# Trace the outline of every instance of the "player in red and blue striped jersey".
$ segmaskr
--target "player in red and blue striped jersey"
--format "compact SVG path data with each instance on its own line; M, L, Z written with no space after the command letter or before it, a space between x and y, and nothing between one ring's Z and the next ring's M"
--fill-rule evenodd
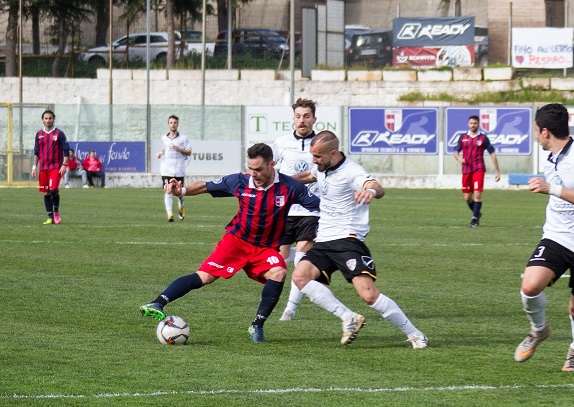
M252 279L264 284L261 296L261 301L255 318L249 328L249 332L254 342L265 342L262 326L275 307L281 294L287 274L285 261L279 253L280 241L284 232L289 210L293 204L299 204L310 210L317 210L319 206L319 198L309 193L305 185L275 170L272 148L265 144L259 142L248 149L248 162L249 174L232 174L210 182L195 181L183 188L180 182L174 179L165 187L166 191L176 196L191 196L209 192L214 197L237 197L239 204L238 212L226 227L226 232L211 254L200 266L197 272L175 279L153 302L139 307L142 314L161 320L166 317L162 307L193 290L212 283L219 278L230 278L241 269Z
M475 114L469 117L468 123L469 131L460 137L454 152L454 157L462 166L462 190L466 202L473 214L469 227L474 227L478 226L481 215L482 201L482 193L484 185L484 178L486 170L484 159L484 152L488 151L491 157L495 170L495 180L497 183L500 179L500 173L497 159L494 148L491 144L486 134L479 132L479 118Z
M34 163L32 169L31 176L36 178L38 165L40 166L38 175L39 183L39 190L44 196L44 204L49 218L43 224L59 224L61 221L59 214L60 195L59 194L59 185L61 178L66 172L66 167L69 155L69 146L64 132L54 126L55 116L54 112L50 110L46 110L42 114L43 129L37 132L35 139L34 152Z

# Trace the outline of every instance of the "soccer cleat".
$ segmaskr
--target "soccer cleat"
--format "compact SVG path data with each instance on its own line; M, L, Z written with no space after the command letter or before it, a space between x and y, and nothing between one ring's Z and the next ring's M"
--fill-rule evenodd
M250 325L248 329L248 332L253 342L258 343L262 343L266 342L263 332L263 326L257 325Z
M48 218L45 222L42 223L45 225L49 225L54 224L54 220L52 218Z
M149 316L154 318L159 321L160 321L166 318L166 316L164 312L163 311L163 306L157 303L147 303L149 304L141 305L139 309L143 316Z
M172 213L170 213L172 212L168 213L167 218L168 222L174 222L174 218Z
M342 322L343 334L341 341L341 345L350 345L356 337L358 333L364 324L365 318L363 315L357 314L353 317L347 319Z
M474 228L478 226L479 222L477 218L473 217L472 218L469 224L470 229L471 228Z
M70 188L69 184L65 184L65 188L67 189Z
M569 351L568 351L565 363L562 369L562 371L567 372L574 372L574 348L571 346L569 346Z
M58 213L54 213L54 222L55 224L59 224L61 223L61 219Z
M515 352L514 358L516 362L522 363L526 361L532 357L536 349L540 343L549 337L550 333L550 329L548 325L545 325L542 330L537 331L533 329L522 342L518 346Z
M294 319L295 313L294 311L287 309L285 309L280 319L280 321L290 321Z
M83 188L91 188L86 184L85 185L84 183Z
M413 334L409 335L407 341L411 343L413 348L416 349L420 349L427 348L429 344L428 339L425 335L420 332Z
M184 220L185 216L185 211L184 207L179 207L178 210L178 216L180 220Z

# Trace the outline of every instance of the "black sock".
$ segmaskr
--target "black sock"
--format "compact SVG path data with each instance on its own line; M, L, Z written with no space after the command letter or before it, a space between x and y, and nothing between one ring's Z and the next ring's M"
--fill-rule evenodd
M188 275L180 277L173 281L153 302L165 306L169 302L171 302L183 296L193 289L201 288L204 285L201 279L197 273L193 273Z
M474 204L473 213L473 217L477 218L478 219L479 217L482 205L482 202L475 202Z
M53 206L53 211L58 214L59 210L60 196L58 191L56 190L51 190L50 193Z
M471 211L474 212L474 201L470 201L472 202L467 203L468 206Z
M51 195L44 195L44 200L45 206L47 213L50 218L53 218L53 207L54 207Z
M263 288L261 296L261 300L257 314L254 321L253 321L252 325L263 325L265 321L269 316L272 312L278 302L284 286L284 282L280 282L272 280L268 280Z

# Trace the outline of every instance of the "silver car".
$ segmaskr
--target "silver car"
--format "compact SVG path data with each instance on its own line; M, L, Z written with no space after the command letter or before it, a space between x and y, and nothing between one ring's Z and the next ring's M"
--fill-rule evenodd
M129 61L134 61L138 60L145 61L146 57L146 51L147 35L144 31L143 33L134 33L124 36L112 43L112 56L113 60L118 62L125 61L129 52ZM168 36L167 32L150 32L150 60L156 60L160 61L167 59L168 45ZM107 45L89 49L80 55L80 60L95 64L99 64L103 65L109 63L109 57L110 47ZM175 46L176 58L178 57L181 49L181 36L179 32L175 32ZM185 47L183 51L184 56L188 54L189 50Z

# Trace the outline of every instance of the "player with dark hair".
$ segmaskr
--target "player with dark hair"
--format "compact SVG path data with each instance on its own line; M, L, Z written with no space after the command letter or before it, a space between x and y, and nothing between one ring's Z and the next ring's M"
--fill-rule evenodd
M176 196L191 196L209 192L214 197L236 197L239 202L238 212L226 227L226 232L211 254L200 266L197 272L176 279L152 302L140 307L141 314L161 320L166 317L162 307L193 290L212 283L220 277L228 279L241 269L252 279L264 284L259 307L254 320L248 330L253 342L265 342L262 326L275 307L280 297L287 274L285 262L279 253L280 239L284 232L289 210L293 204L300 204L310 210L316 210L319 206L319 200L316 196L308 194L305 186L292 178L276 171L271 147L260 142L247 149L249 174L231 174L211 182L195 181L182 188L182 183L173 179L165 187L166 191Z
M495 169L495 180L497 183L500 179L500 173L497 159L494 148L491 144L486 134L479 131L479 118L475 115L471 115L468 122L469 131L460 137L454 152L454 158L462 165L462 190L466 202L468 206L473 213L469 226L473 228L479 225L479 222L482 215L481 211L482 205L482 193L484 185L484 178L486 170L484 155L485 150L489 152Z
M45 206L48 218L43 224L60 224L61 220L59 213L60 200L59 189L60 180L66 173L69 154L69 146L64 132L54 126L55 118L54 112L50 110L45 110L42 114L41 118L44 125L44 128L36 133L34 148L34 163L32 167L31 175L34 179L37 174L37 169L39 165L38 181L39 179L39 191L43 193Z
M572 147L573 139L569 136L568 117L568 110L562 104L552 103L539 108L536 113L534 127L536 136L542 148L550 153L544 168L544 178L536 177L529 179L528 184L530 191L550 195L546 210L546 219L544 224L542 238L529 260L524 272L520 293L524 309L530 323L531 331L517 347L514 357L517 362L524 362L531 358L539 344L550 336L550 330L546 318L546 298L544 289L558 280L566 270L570 269L569 286L571 290L569 305L569 313L573 339L569 347L562 371L574 372L574 177L572 171L574 167L574 151Z
M292 106L294 115L293 120L295 129L293 133L278 138L273 145L274 156L275 162L279 165L281 173L292 176L309 169L313 166L312 156L309 151L310 144L315 135L313 127L317 119L315 115L316 105L314 100L299 98ZM310 211L298 205L293 205L290 210L286 229L281 241L280 253L286 261L293 260L295 267L306 252L312 247L318 226L319 213L315 211ZM303 295L292 281L287 305L279 320L288 321L293 319L298 305ZM315 183L306 184L310 194L316 194ZM291 248L292 243L296 243L295 248Z
M370 229L369 222L369 205L373 199L381 199L384 195L384 190L380 184L365 171L363 167L347 158L339 149L339 140L332 132L323 131L316 135L311 144L310 149L315 165L311 170L302 173L294 177L304 182L316 182L321 199L319 227L315 243L300 261L293 274L293 280L299 289L314 303L342 320L343 334L341 341L342 346L350 344L364 324L365 317L351 310L335 297L325 284L329 284L332 274L339 269L347 281L352 284L363 301L403 332L415 349L427 348L428 338L415 327L396 303L377 289L375 282L377 275L374 261L369 250L364 241Z
M165 157L161 164L161 174L162 182L164 186L168 184L170 179L174 178L183 184L185 175L186 163L192 152L190 142L187 136L179 133L178 129L179 123L179 118L172 114L168 119L168 124L169 132L161 138L162 143L164 147L157 155L158 158ZM173 203L173 196L165 191L164 198L164 204L167 214L167 219L169 223L174 221L172 209ZM178 197L178 216L181 221L185 219L184 197Z

